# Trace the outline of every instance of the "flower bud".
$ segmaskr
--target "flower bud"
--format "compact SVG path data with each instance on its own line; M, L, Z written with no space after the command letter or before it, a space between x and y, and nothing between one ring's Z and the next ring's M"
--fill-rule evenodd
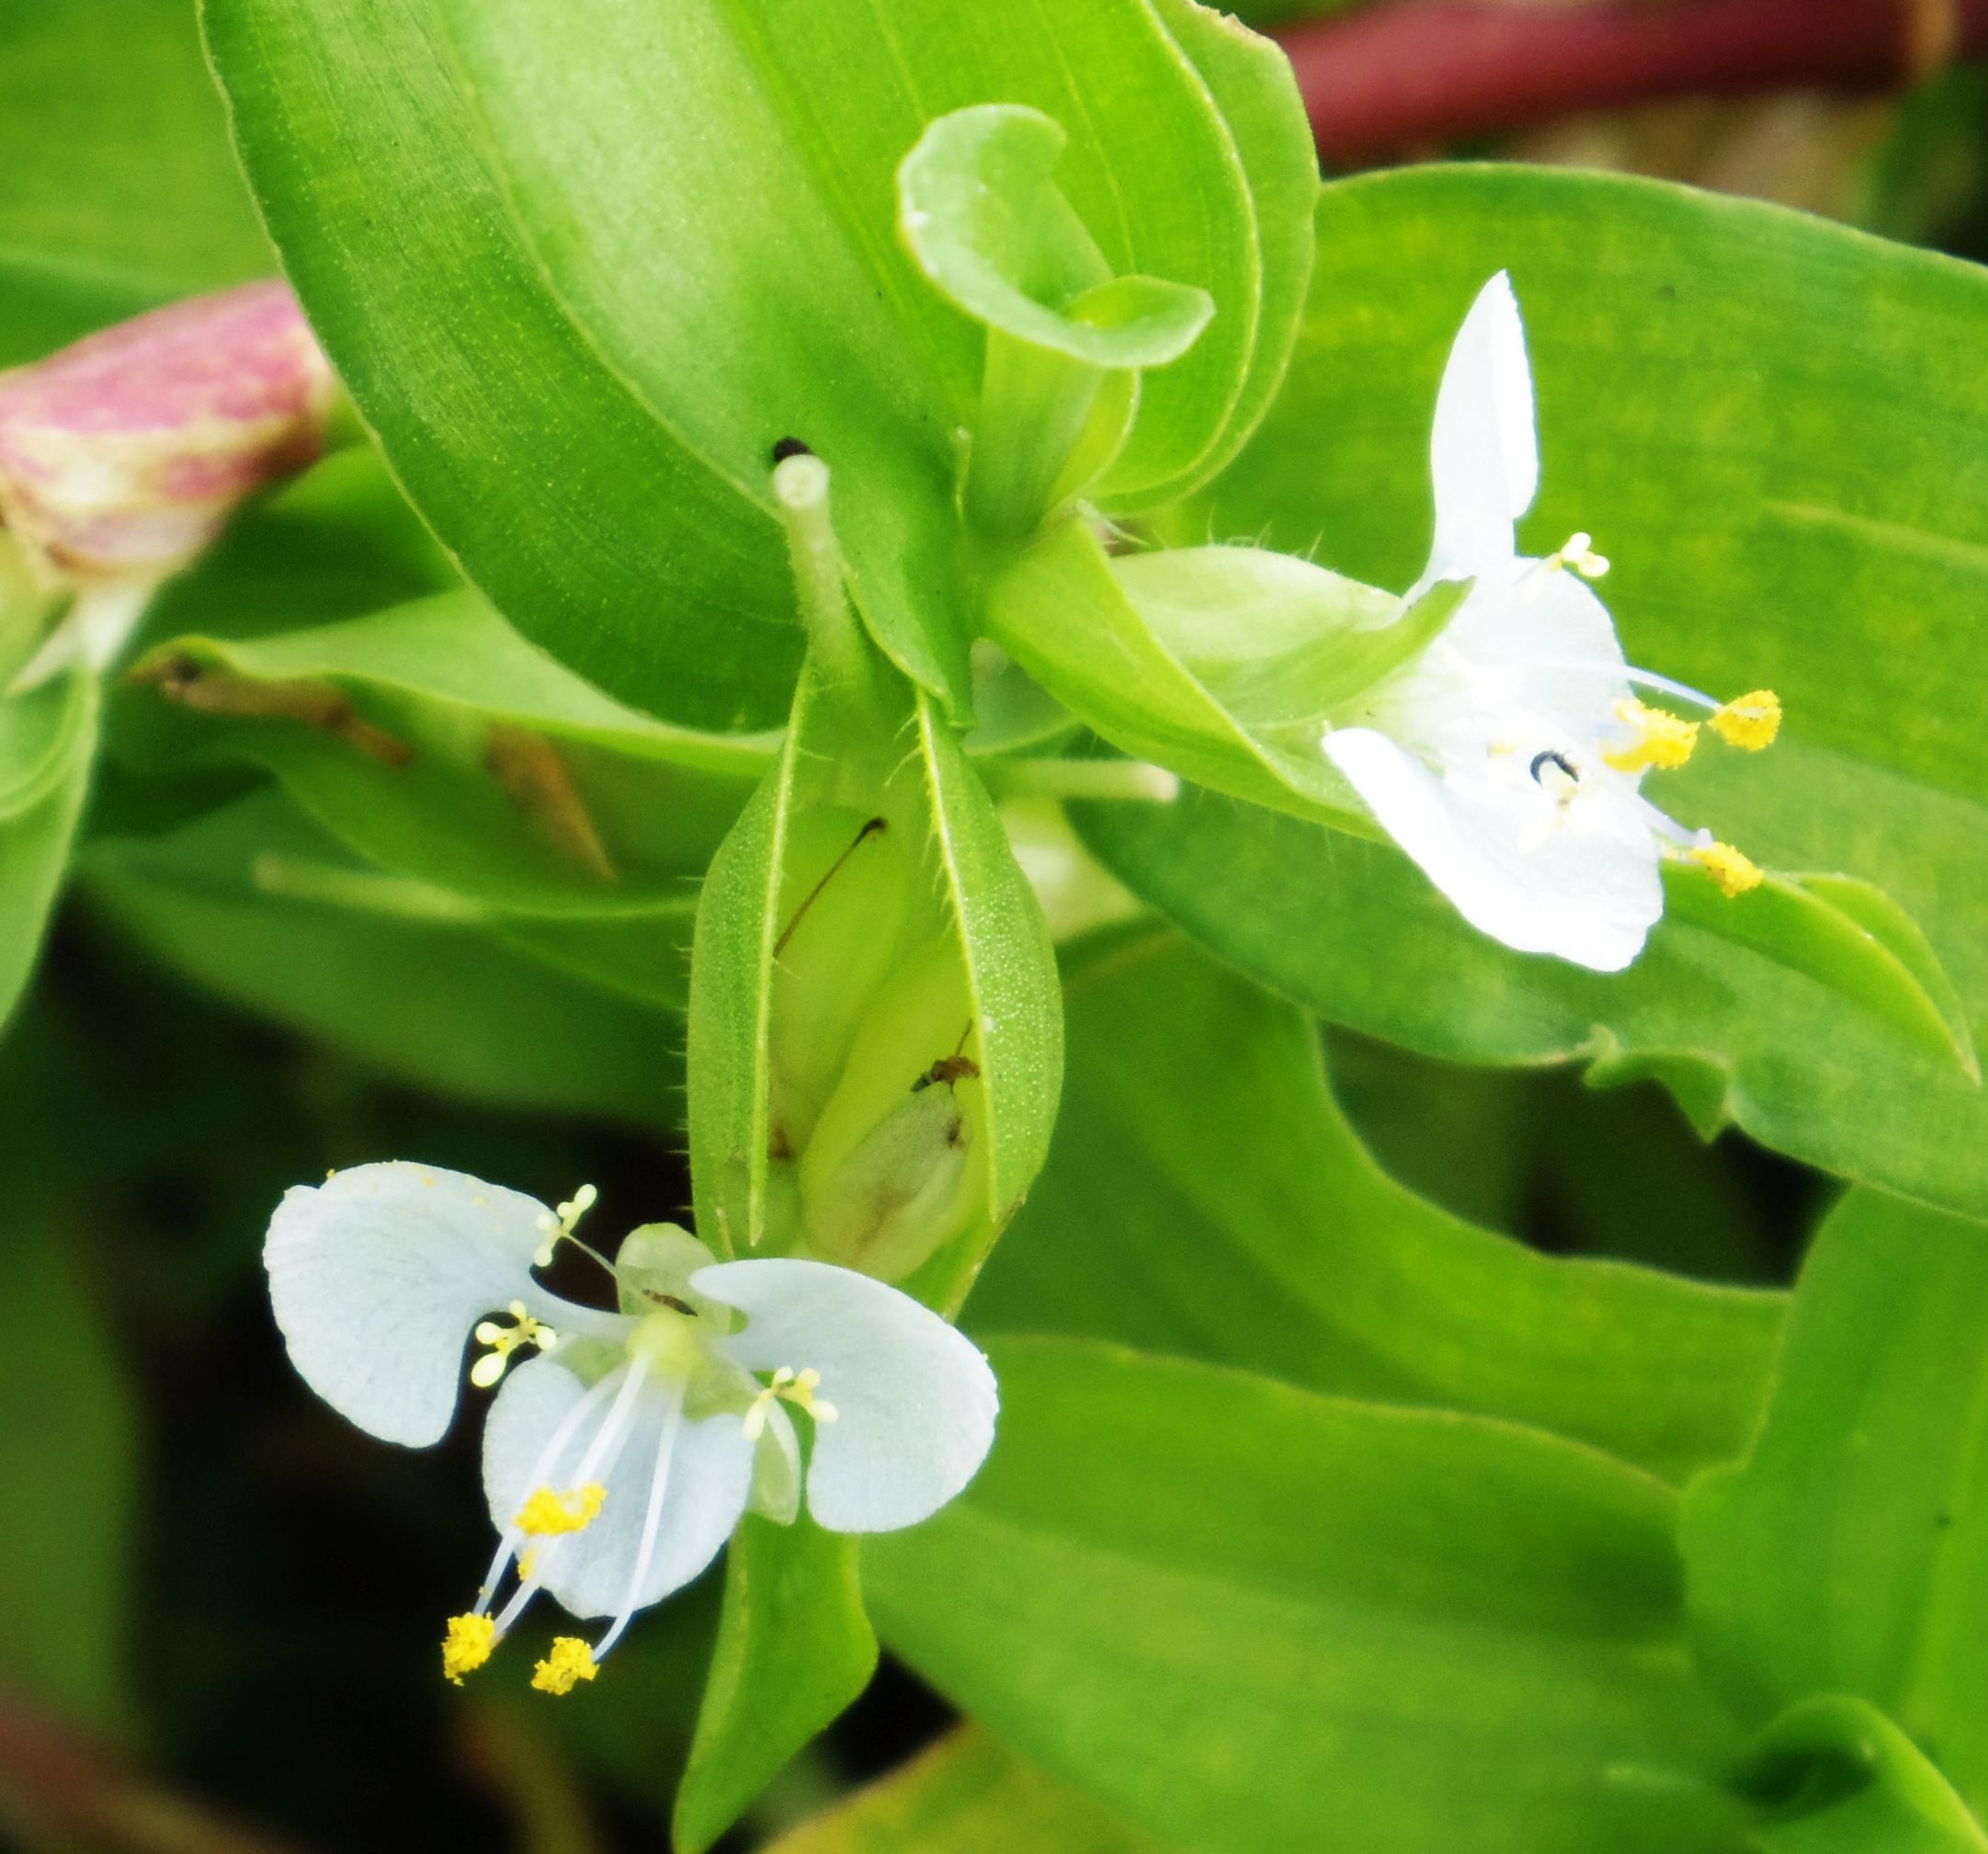
M816 1256L892 1281L911 1274L960 1227L971 1211L968 1159L975 1139L981 1068L969 1050L974 1018L957 946L942 934L907 956L877 993L856 1036L839 1082L801 1160L800 1189L807 1248Z
M820 806L801 812L789 824L780 886L780 930L772 979L773 1145L775 1157L795 1157L805 1148L842 1073L864 1014L896 962L919 881L912 855L897 839L902 833L884 817L847 806Z
M335 389L335 376L288 285L269 280L169 306L82 340L40 362L0 375L0 522L15 536L38 574L51 589L110 595L108 603L127 616L121 626L85 625L43 672L79 654L101 663L119 643L152 586L188 563L214 539L241 498L265 483L304 467L318 455Z

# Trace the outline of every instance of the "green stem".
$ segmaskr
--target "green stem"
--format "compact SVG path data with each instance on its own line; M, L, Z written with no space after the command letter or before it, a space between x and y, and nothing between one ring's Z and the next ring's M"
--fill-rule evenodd
M869 673L869 649L846 595L842 554L835 534L830 506L831 472L821 459L810 453L788 457L774 470L773 483L779 516L786 531L800 608L813 658L826 681L838 684L859 682Z
M254 883L260 892L284 898L331 905L356 912L437 924L479 923L488 918L488 911L481 903L435 885L407 878L342 868L267 851L256 858L253 870Z
M1169 802L1178 796L1182 783L1176 774L1149 763L1126 759L1026 758L996 760L983 767L985 780L999 796Z

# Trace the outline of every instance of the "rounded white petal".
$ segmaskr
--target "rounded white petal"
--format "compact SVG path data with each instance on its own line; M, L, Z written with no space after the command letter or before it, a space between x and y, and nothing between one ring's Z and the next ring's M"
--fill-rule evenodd
M699 1271L692 1283L700 1291L747 1314L747 1326L718 1343L735 1361L753 1371L812 1368L822 1374L818 1395L836 1408L836 1421L817 1425L806 1488L810 1510L822 1526L848 1532L890 1530L917 1523L949 1501L972 1479L992 1443L999 1395L985 1357L952 1326L908 1296L858 1271L799 1258L766 1258L720 1264Z
M1436 509L1435 540L1424 586L1444 577L1474 575L1514 555L1513 525L1530 507L1538 487L1539 469L1534 397L1522 324L1508 275L1500 271L1482 290L1455 339L1439 387L1431 442L1431 467Z
M1498 688L1503 704L1539 735L1533 749L1596 742L1610 732L1614 703L1630 694L1626 661L1609 611L1575 572L1522 560L1507 578L1492 579L1475 589L1441 636L1445 650L1469 667L1481 686Z
M312 1390L349 1420L382 1439L411 1446L431 1445L446 1432L457 1405L465 1339L480 1318L517 1300L563 1334L609 1317L563 1302L537 1286L529 1272L546 1208L530 1198L452 1171L392 1161L342 1170L321 1186L290 1189L271 1220L264 1252L275 1314L295 1367Z
M1473 927L1517 950L1549 954L1599 972L1619 971L1634 960L1664 907L1658 848L1630 781L1612 779L1609 787L1576 801L1582 812L1562 822L1549 795L1524 783L1523 770L1512 783L1439 776L1384 734L1355 727L1328 734L1324 748L1393 838Z
M691 1580L715 1558L746 1508L755 1452L735 1413L695 1422L680 1418L681 1387L657 1380L639 1392L620 1443L589 1476L607 1492L599 1515L581 1532L526 1542L539 1553L535 1571L549 1594L574 1616L589 1620L653 1604ZM543 1456L556 1431L585 1392L578 1380L553 1359L540 1358L513 1371L493 1404L485 1431L483 1462L485 1491L494 1525L503 1532L540 1484L564 1493L609 1416L616 1400L605 1397L577 1427L548 1466ZM674 1428L659 1527L651 1560L630 1601L630 1589L665 1426Z

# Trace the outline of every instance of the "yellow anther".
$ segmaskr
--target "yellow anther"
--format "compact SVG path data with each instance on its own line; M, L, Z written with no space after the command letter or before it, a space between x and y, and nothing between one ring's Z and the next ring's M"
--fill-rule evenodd
M1592 549L1592 536L1585 532L1578 532L1543 563L1551 570L1571 568L1584 577L1592 580L1605 576L1610 569L1610 561Z
M497 1639L494 1621L487 1614L467 1613L449 1618L442 1651L443 1672L447 1680L459 1687L463 1684L462 1676L482 1666L490 1658Z
M1635 738L1626 745L1604 751L1605 763L1620 772L1634 773L1652 768L1669 770L1684 765L1691 756L1698 737L1699 724L1630 698L1618 701L1613 709L1618 719L1635 732Z
M838 1417L836 1406L814 1394L821 1382L821 1373L812 1367L798 1371L785 1366L778 1369L744 1415L743 1427L746 1439L755 1441L765 1427L768 1411L776 1400L790 1402L811 1416L817 1425L833 1424Z
M517 1564L517 1575L520 1582L528 1582L534 1575L540 1556L539 1548L532 1548L522 1553Z
M590 1644L578 1637L556 1637L547 1657L536 1663L531 1684L535 1689L557 1695L568 1694L579 1682L595 1680L598 1671Z
M597 1200L598 1194L596 1187L588 1183L578 1188L573 1198L556 1206L556 1213L540 1215L537 1224L546 1239L534 1257L536 1267L550 1267L560 1240L573 1235L580 1221Z
M1735 897L1759 886L1764 879L1762 870L1748 857L1732 846L1720 841L1695 847L1687 853L1686 859L1709 870L1727 896Z
M540 1487L529 1496L512 1522L524 1534L536 1537L553 1537L581 1532L597 1518L605 1502L605 1486L594 1482L581 1488L558 1492L550 1487Z
M1758 751L1771 745L1778 735L1782 717L1782 704L1772 690L1759 689L1723 704L1713 715L1710 724L1721 738L1730 745L1746 751Z
M558 1342L555 1330L532 1316L522 1302L513 1301L507 1310L514 1324L509 1329L486 1319L474 1328L475 1343L492 1348L471 1368L470 1381L479 1388L489 1389L502 1379L512 1355L521 1345L533 1345L542 1351L551 1351Z

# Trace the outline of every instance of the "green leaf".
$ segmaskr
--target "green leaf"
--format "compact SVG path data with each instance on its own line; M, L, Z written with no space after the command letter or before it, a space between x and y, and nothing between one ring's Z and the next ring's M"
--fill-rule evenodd
M1301 261L1282 235L1261 239L1241 155L1203 78L1143 0L1096 0L1018 20L991 0L908 0L880 19L857 0L749 9L705 0L658 9L631 0L580 0L551 14L531 0L418 0L383 14L368 0L213 0L205 21L251 181L315 324L418 506L514 623L606 688L646 710L702 725L771 725L784 711L801 651L771 510L768 449L787 435L812 444L836 471L842 540L866 620L898 663L963 717L969 692L952 448L980 384L980 333L928 286L892 234L895 170L934 117L992 100L1039 109L1071 132L1062 185L1116 275L1147 274L1210 291L1221 313L1192 355L1154 381L1114 479L1127 495L1183 487L1226 451L1257 349L1267 246L1287 272ZM1289 214L1289 148L1276 166L1278 210ZM1268 113L1253 110L1248 140L1260 151Z
M1708 1287L1620 1264L1552 1259L1450 1216L1386 1177L1353 1134L1333 1097L1312 1022L1169 935L1142 926L1074 949L1068 961L1068 1076L1056 1147L1025 1209L993 1258L967 1309L974 1332L1055 1330L1244 1367L1323 1391L1507 1416L1593 1443L1671 1478L1733 1456L1757 1422L1780 1318L1780 1297Z
M1179 539L1243 534L1298 552L1326 536L1332 566L1380 585L1405 585L1422 567L1429 529L1426 446L1435 386L1457 324L1487 275L1509 266L1525 315L1539 394L1543 492L1521 538L1539 550L1586 529L1615 563L1605 590L1634 661L1724 694L1771 683L1788 706L1784 739L1759 756L1705 750L1687 769L1653 780L1651 795L1687 823L1705 822L1773 869L1836 871L1877 886L1922 926L1972 1026L1988 1019L1987 743L1978 722L1988 695L1975 619L1988 577L1988 465L1979 442L1988 388L1955 374L1950 357L1988 315L1988 278L1979 269L1770 208L1616 176L1447 166L1363 177L1327 188L1319 216L1321 269L1298 356L1274 413L1225 478L1169 524ZM1674 1013L1660 1026L1638 996L1578 1004L1549 963L1472 958L1455 946L1418 965L1392 1027L1357 1005L1351 1020L1477 1061L1534 1060L1587 1043L1674 1071L1709 1115L1725 1098L1755 1136L1821 1164L1961 1208L1988 1209L1988 1125L1978 1089L1822 1005L1815 995L1686 939L1653 950L1718 1015ZM1419 941L1427 907L1364 853L1334 847L1348 878L1312 893L1314 913L1359 912L1369 930L1307 959L1350 1002L1400 957L1395 916L1350 895L1352 881L1386 882L1413 912L1402 931Z
M154 745L165 765L239 758L268 768L312 815L367 859L517 913L593 915L680 904L768 759L770 742L696 733L649 720L604 697L521 639L474 593L461 591L330 625L236 641L187 634L152 650L131 674L187 711Z
M192 0L40 0L0 11L0 368L31 360L91 331L174 298L268 274L275 265L233 164L220 105L200 51Z
M0 1396L10 1415L0 1429L0 1473L8 1490L8 1573L0 1582L0 1671L10 1687L101 1729L123 1725L129 1671L124 1659L137 1464L131 1395L114 1344L79 1277L77 1233L36 1195L17 1195L6 1236L7 1295L14 1325L0 1356ZM27 1171L12 1172L21 1193L29 1186Z
M995 1848L1028 1849L1030 1854L1168 1854L1164 1845L1113 1817L1084 1796L1046 1777L987 1735L969 1726L959 1729L912 1761L771 1845L765 1854L985 1854Z
M608 995L509 949L448 892L375 876L274 792L256 794L157 838L107 838L91 845L78 861L85 899L169 969L228 1002L328 1042L390 1074L441 1093L491 1104L601 1117L672 1131L680 1124L679 1019ZM273 892L267 878L272 858L280 870L328 870L337 899Z
M1203 332L1215 310L1207 291L1147 277L1115 278L1100 249L1055 183L1054 171L1069 140L1061 124L1039 111L1019 106L989 104L954 112L930 124L900 169L901 221L908 245L929 279L960 309L992 330L1102 370L1155 368L1179 358Z
M1209 1854L1286 1854L1293 1848L1342 1845L1369 1854L1592 1854L1593 1849L1731 1850L1738 1811L1713 1783L1735 1742L1683 1655L1673 1497L1659 1484L1580 1447L1483 1418L1349 1404L1234 1372L1071 1341L1028 1339L994 1349L1005 1405L993 1457L966 1494L925 1526L865 1544L864 1584L884 1640L984 1726L1136 1824Z
M1470 581L1440 582L1412 604L1293 557L1256 549L1210 546L1164 550L1114 560L1112 570L1131 604L1161 643L1244 727L1255 732L1303 731L1314 755L1323 724L1339 709L1406 663L1442 632L1470 594Z
M935 706L880 663L856 693L805 674L781 756L714 858L697 912L689 1041L691 1153L699 1226L731 1253L805 1241L818 1253L880 1271L937 1307L955 1306L1046 1157L1061 1079L1061 1001L1046 926L984 790ZM949 1150L966 1154L958 1188L915 1218L927 1244L870 1220L831 1241L818 1194L878 1151L865 1129L881 1132L937 1086L957 1108Z
M1771 1818L1749 1837L1747 1846L1762 1854L1859 1854L1880 1848L1888 1854L1982 1854L1988 1837L1918 1748L1885 1715L1862 1701L1835 1694L1802 1701L1772 1723L1755 1749L1746 1787L1775 1807Z
M1907 1732L1978 1813L1988 1800L1988 1675L1977 1648L1988 1621L1988 1229L1868 1191L1851 1195L1826 1223L1801 1278L1767 1421L1749 1459L1694 1483L1687 1502L1684 1531L1696 1641L1702 1662L1742 1716L1762 1719L1813 1692L1838 1692L1869 1700Z
M1253 733L1172 651L1142 613L1087 521L1067 520L1015 560L989 588L988 624L992 637L1039 682L1101 734L1134 756L1151 759L1201 785L1308 818L1327 816L1347 830L1372 832L1349 788L1312 743L1288 748L1274 734ZM1315 591L1321 607L1335 605L1337 582L1320 582ZM1346 609L1365 614L1367 600L1348 592Z
M88 789L97 734L98 691L94 677L76 671L22 697L0 698L0 1025L9 1017L29 981L68 864L69 855Z
M854 1538L824 1531L803 1513L787 1527L749 1515L732 1541L726 1561L724 1604L714 1656L687 1768L674 1810L673 1840L679 1854L702 1854L738 1817L785 1763L864 1690L875 1668L878 1645L862 1604Z
M1835 986L1678 916L1664 921L1632 968L1612 978L1507 950L1470 928L1397 851L1204 792L1170 806L1087 805L1072 809L1083 838L1119 879L1230 962L1335 1021L1434 1056L1460 1062L1527 1064L1583 1060L1597 1086L1654 1075L1668 1086L1705 1137L1732 1121L1758 1140L1815 1165L1960 1209L1988 1208L1988 1099L1946 1043L1934 1057L1922 1033L1903 1033ZM1863 950L1880 965L1893 956L1874 945Z

